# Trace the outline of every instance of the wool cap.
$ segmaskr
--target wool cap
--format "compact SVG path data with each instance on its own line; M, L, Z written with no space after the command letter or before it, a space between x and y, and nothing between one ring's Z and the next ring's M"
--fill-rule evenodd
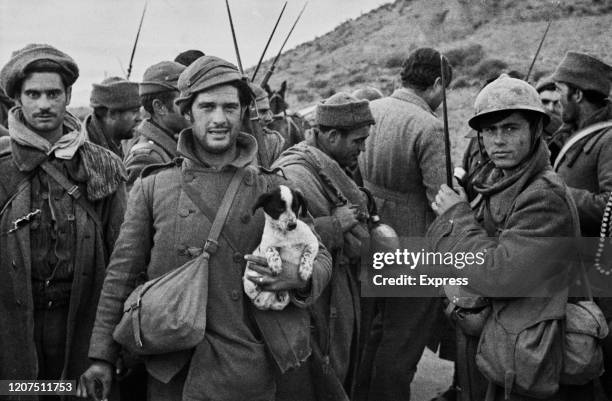
M540 114L544 120L544 125L548 124L550 119L543 106L538 93L535 88L526 82L520 79L512 78L506 74L501 74L498 78L487 85L480 91L476 98L474 105L474 115L467 123L475 130L480 130L480 124L484 118L490 117L492 113L496 113L501 111L518 110L522 110L536 112Z
M253 93L254 93L256 105L258 109L270 109L270 106L268 94L265 90L258 85L251 82L249 85Z
M612 67L600 60L585 53L573 52L567 52L553 74L552 79L557 82L562 82L571 84L583 90L592 90L607 95L610 93L612 77Z
M163 61L149 67L144 73L142 82L139 85L139 92L140 96L155 93L170 91L178 91L177 85L180 74L184 71L186 67L179 63L171 61Z
M0 72L0 84L4 89L9 97L14 98L15 92L26 75L27 68L34 62L44 60L49 61L58 65L62 72L63 81L67 86L71 86L75 82L79 75L79 70L77 64L71 57L59 50L47 44L28 44L23 48L13 52L10 59Z
M360 100L342 91L319 103L315 110L315 121L316 125L323 126L346 129L356 129L368 125L373 125L375 121L369 107L369 102L365 99Z
M92 84L93 87L90 98L90 105L92 108L99 107L104 107L115 110L125 110L140 107L140 101L138 84L119 77L108 77L99 84Z
M246 81L242 77L236 66L223 59L213 56L202 56L185 69L181 74L178 81L178 88L181 94L175 101L184 115L191 103L195 95L200 92L224 84L232 84L237 86L242 95L241 99L251 99L254 95Z

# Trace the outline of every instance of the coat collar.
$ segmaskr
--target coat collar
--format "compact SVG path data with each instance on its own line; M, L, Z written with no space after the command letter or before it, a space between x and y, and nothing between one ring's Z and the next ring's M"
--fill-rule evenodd
M244 132L240 132L237 138L237 142L238 156L231 162L227 165L217 169L219 171L231 166L238 168L242 168L252 164L256 164L257 158L257 143L254 137ZM201 160L196 156L194 138L192 130L193 129L189 128L182 131L179 137L177 148L178 154L186 158L193 167L203 167L207 169L211 168L210 163L206 160Z
M392 97L406 102L411 103L421 108L431 114L435 115L434 111L431 108L426 101L412 91L406 88L400 88L395 90L391 96Z
M149 140L150 140L161 147L170 155L174 158L177 156L177 144L173 137L173 133L163 128L151 119L145 119L136 129L136 131Z

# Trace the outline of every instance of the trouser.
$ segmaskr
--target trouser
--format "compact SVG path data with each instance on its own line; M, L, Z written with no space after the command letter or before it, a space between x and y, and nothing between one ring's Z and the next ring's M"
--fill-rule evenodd
M51 305L45 309L35 309L34 314L34 337L38 361L38 380L57 380L61 378L64 364L66 346L67 330L68 305L63 305L55 307ZM59 400L61 397L54 395L44 397L50 400Z
M442 298L387 298L380 301L378 311L373 323L364 351L354 397L355 401L392 401L401 400L408 401L410 397L410 385L416 372L417 365L426 346L432 338L442 316Z

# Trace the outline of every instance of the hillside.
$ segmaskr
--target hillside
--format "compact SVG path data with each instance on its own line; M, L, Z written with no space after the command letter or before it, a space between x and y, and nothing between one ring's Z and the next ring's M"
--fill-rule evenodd
M446 53L455 68L451 91L448 96L454 161L459 159L465 142L462 138L467 130L466 120L471 113L473 98L485 79L505 68L526 72L551 15L553 22L534 70L535 77L551 71L568 50L584 51L612 63L612 0L583 0L565 1L558 5L537 0L396 0L340 25L333 31L288 51L282 55L271 82L274 89L283 81L288 81L287 100L292 109L300 109L341 90L350 91L365 85L373 85L388 95L394 88L402 61L411 50L421 46L435 47Z

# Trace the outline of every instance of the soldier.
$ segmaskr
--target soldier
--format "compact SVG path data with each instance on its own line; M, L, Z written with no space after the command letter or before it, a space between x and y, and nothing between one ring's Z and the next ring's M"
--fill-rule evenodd
M575 246L561 246L549 237L573 238L579 227L578 217L568 189L559 177L552 172L548 158L548 151L542 137L548 118L535 89L524 81L503 74L479 93L474 104L475 114L469 121L469 125L478 132L484 151L469 184L474 197L468 197L464 188L457 186L454 190L443 184L431 206L438 216L426 234L435 252L483 252L484 263L460 269L448 268L448 275L467 278L467 287L455 287L453 318L469 315L475 316L491 309L491 318L507 327L525 328L547 319L564 319L567 300L566 284L571 267L576 259ZM478 339L487 328L458 323L457 369L461 401L484 400L492 400L593 400L593 389L591 385L576 387L563 386L553 395L518 394L513 380L506 371L505 388L488 381L479 371L487 362L475 364L476 347L484 346ZM553 369L533 365L529 359L516 357L514 372L526 372L528 382L538 384L538 379L555 380ZM546 343L553 354L563 348L561 335ZM506 339L499 337L499 343L486 346L501 348L496 358L504 358ZM545 280L548 291L542 295L540 291ZM560 369L562 362L556 359L553 368ZM539 349L533 346L534 357Z
M598 59L583 53L568 52L556 69L552 77L561 95L560 102L562 106L562 119L564 124L554 136L562 140L563 148L554 163L554 169L565 181L569 187L579 212L582 237L598 237L606 202L612 190L612 106L608 97L612 84L612 67ZM608 397L612 396L612 335L605 342L605 359L606 371L602 381L606 389ZM612 320L612 299L603 298L598 302L607 320ZM589 251L592 256L595 252L594 248ZM599 280L593 280L596 288Z
M213 56L203 56L184 70L177 83L182 95L175 100L182 113L190 118L193 127L181 132L178 143L179 158L169 164L146 169L135 182L129 201L124 223L107 271L89 354L94 362L82 378L90 395L97 399L94 383L103 383L102 399L108 395L118 350L111 334L123 314L123 303L135 287L135 279L144 273L151 280L182 265L200 253L225 190L235 174L244 174L217 245L206 250L215 251L209 262L206 331L205 340L195 348L175 353L146 357L149 400L274 400L276 373L299 366L309 354L309 328L305 307L318 298L331 273L330 254L321 246L314 262L311 280L303 281L297 274L297 266L283 263L283 273L274 276L266 266L251 266L263 275L257 283L264 290L291 290L292 302L282 311L257 311L243 291L242 278L245 267L245 257L258 246L263 231L264 217L260 209L253 215L251 210L257 198L278 183L287 182L281 177L254 167L257 148L254 137L239 131L252 94L234 65Z
M8 131L6 131L7 125L8 116L8 112L14 105L13 100L8 97L5 93L4 89L0 88L0 136L8 136Z
M0 326L0 377L6 380L76 380L89 363L87 349L106 266L122 221L125 208L124 170L119 158L110 152L86 140L78 120L65 110L71 99L71 89L80 71L70 56L49 45L33 44L14 52L0 73L0 83L17 105L10 111L8 129L11 136L0 138L0 256L0 314L5 323ZM18 396L2 399L23 399Z
M443 124L433 112L442 102L441 67L440 52L429 48L420 48L411 53L405 61L401 74L402 86L389 97L369 102L375 122L359 164L365 187L371 191L378 205L381 219L389 223L401 237L422 237L435 216L430 205L444 179L444 157ZM410 384L415 374L418 362L426 345L436 339L437 328L443 318L441 298L383 298L378 303L382 326L381 334L371 338L364 354L357 400L387 401L410 398ZM451 80L453 71L445 58L447 85Z
M176 139L181 130L188 127L188 122L185 117L181 115L179 110L173 101L178 97L179 93L176 85L180 74L186 67L176 62L165 61L156 64L148 68L143 75L143 81L139 85L139 94L143 108L149 113L150 117L142 122L136 129L138 138L129 150L124 162L128 173L128 183L130 187L146 165L167 163L177 156L176 145Z
M111 77L104 80L99 84L93 84L90 100L90 105L94 112L85 119L83 126L90 141L112 151L122 159L124 158L124 152L121 141L131 139L133 135L133 130L140 122L140 99L138 95L138 84L126 80L118 77Z
M563 144L561 139L561 135L555 136L562 123L561 118L561 114L562 110L560 102L560 95L557 91L554 81L553 81L550 76L542 78L538 81L535 87L538 92L543 105L550 118L550 121L544 129L544 138L548 146L551 153L550 161L553 163L557 156Z
M338 93L316 106L316 125L310 138L286 150L273 166L283 168L284 174L300 188L308 201L309 209L314 218L315 227L333 256L333 274L331 284L311 310L315 330L313 342L321 349L321 355L329 360L329 364L333 370L339 388L343 387L349 396L354 383L358 360L360 302L358 281L361 241L368 237L367 217L368 213L368 198L345 171L357 166L357 158L364 148L364 143L369 134L369 127L375 123L366 100L359 100L345 93ZM302 385L306 391L326 385L302 372L287 374L277 400L291 400L286 395L287 390ZM315 389L313 396L303 396L302 400L317 400ZM331 317L332 311L337 317ZM316 365L313 369L321 368Z

